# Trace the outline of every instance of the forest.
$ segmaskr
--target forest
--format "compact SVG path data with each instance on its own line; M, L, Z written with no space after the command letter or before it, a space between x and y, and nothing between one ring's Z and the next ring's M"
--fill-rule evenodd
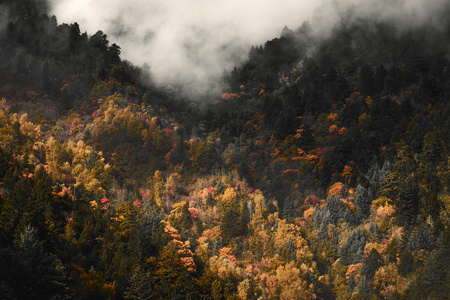
M224 76L225 86L222 94L201 103L153 83L151 72L121 58L121 49L100 30L90 36L77 24L59 24L45 0L2 0L0 45L0 299L450 299L450 4L443 5L433 24L407 28L383 19L360 18L351 8L334 26L331 35L319 36L307 21L298 29L280 28L280 36L249 49L248 60Z

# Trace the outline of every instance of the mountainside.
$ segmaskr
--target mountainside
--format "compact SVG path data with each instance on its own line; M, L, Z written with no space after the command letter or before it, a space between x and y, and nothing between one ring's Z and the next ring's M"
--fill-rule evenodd
M90 36L76 24L58 24L55 16L49 18L47 1L18 0L1 2L0 6L0 299L446 299L450 298L450 138L450 5L445 3L430 25L414 26L397 21L359 16L357 8L349 9L328 35L321 35L307 22L297 29L284 28L279 37L249 49L248 61L223 77L227 86L220 97L206 95L203 103L189 100L172 87L160 87L152 83L151 72L121 59L119 45L111 44L102 30Z

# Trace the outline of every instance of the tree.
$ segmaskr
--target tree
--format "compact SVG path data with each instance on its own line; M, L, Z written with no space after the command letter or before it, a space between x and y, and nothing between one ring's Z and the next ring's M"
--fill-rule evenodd
M130 280L130 286L126 290L124 294L124 298L128 300L147 300L154 299L154 292L152 286L152 282L150 274L141 267L137 266L134 270L132 276Z
M0 221L3 229L9 240L16 233L20 232L29 224L30 216L26 215L24 217L24 213L31 205L28 203L32 197L31 188L32 190L31 180L22 177L15 182L9 194L5 197L0 215L1 216ZM31 207L33 209L30 214L35 211L33 207ZM19 225L23 228L18 229ZM42 216L38 216L42 219ZM42 225L42 223L38 225Z
M36 170L35 176L34 185L32 189L32 201L29 201L26 209L29 214L30 218L28 222L36 226L42 231L41 234L54 229L55 224L53 223L53 219L54 209L58 209L54 204L54 195L52 195L52 180L43 167L41 167ZM56 210L55 213L59 213Z
M196 285L192 277L191 271L189 271L183 260L179 250L181 250L178 241L172 240L164 247L160 255L160 260L158 264L158 268L155 275L156 275L157 282L155 285L155 291L159 299L175 299L179 297L182 297L186 299L195 299Z
M366 276L366 279L372 280L375 273L382 264L382 257L378 251L374 248L373 248L369 254L368 257L364 259L364 263L361 272L362 275Z
M121 53L120 49L121 49L117 44L113 43L108 49L108 60L107 58L108 63L115 65L119 64L120 62L120 53Z
M172 205L172 209L170 213L169 219L172 225L180 231L188 231L192 227L193 223L189 209L189 204L185 201L181 201L183 202L176 203Z
M81 45L80 44L81 37L79 24L76 22L70 25L69 34L69 43L68 48L69 46L69 51L73 54L75 54L78 49Z
M373 91L373 86L374 82L373 81L373 77L374 75L371 67L366 63L364 64L363 64L359 73L359 74L361 85L362 92L367 95L372 95Z
M369 188L365 188L360 185L358 185L356 189L355 204L357 208L357 212L360 217L365 217L370 213L371 205L372 207L372 202L374 199L372 190Z
M273 275L264 274L260 277L266 278L265 283L265 289L269 298L273 299L277 298L284 299L311 299L317 297L313 286L308 284L304 277L303 270L296 267L293 261L289 263L278 267Z
M246 236L248 233L248 227L251 220L251 212L249 211L249 207L248 202L244 200L241 205L241 210L238 223L239 223L239 227L238 230L240 234L238 235L242 236Z
M385 86L385 92L388 93L396 93L398 90L400 86L401 80L401 73L400 69L394 66L391 70L389 70L386 77Z
M223 215L221 225L220 227L222 234L223 239L225 244L226 244L233 238L239 235L240 235L241 231L239 229L240 225L238 221L239 221L240 217L239 213L234 206L231 208L227 209Z
M354 230L347 239L345 243L339 249L339 253L342 263L347 265L354 264L362 262L363 258L363 251L366 244L366 240L364 236L360 230Z
M0 179L2 182L4 177L7 173L8 168L9 170L9 161L7 157L7 155L4 150L3 147L0 147Z
M8 287L9 293L20 299L71 299L71 293L68 284L68 275L66 270L61 261L56 256L46 253L43 246L43 242L40 239L37 229L31 226L27 226L15 242L14 248L4 257L1 262L2 268L0 272L0 277L3 287ZM5 291L5 288L0 288L0 293Z
M396 212L398 223L402 226L408 227L412 226L416 216L419 212L419 205L418 188L416 179L411 175L406 178L405 183L400 187L400 191L396 203Z
M374 76L373 89L375 93L379 94L383 92L387 72L384 67L383 64L380 64L376 69L375 75Z
M197 173L203 173L210 168L211 160L211 151L209 147L202 141L198 138L194 138L189 141L188 146L189 144L188 157L192 170Z

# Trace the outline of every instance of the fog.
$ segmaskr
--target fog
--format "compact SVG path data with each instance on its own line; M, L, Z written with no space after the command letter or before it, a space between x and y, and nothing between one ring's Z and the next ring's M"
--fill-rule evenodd
M379 21L386 21L392 23L399 30L423 26L432 26L438 30L442 24L443 11L449 9L448 0L351 0L325 0L315 11L312 18L312 22L317 34L325 35L330 33L333 27L342 17L347 15L348 10L353 10L353 18L368 19Z
M9 13L9 9L8 5L0 4L0 35L3 35L6 29L7 24L8 20Z
M403 26L413 26L434 20L429 17L438 12L440 5L446 0L353 0L308 0L230 0L226 1L210 0L158 0L52 0L52 13L57 16L59 23L68 23L79 22L81 30L93 35L98 29L107 34L111 43L117 43L122 49L122 57L137 65L148 64L155 82L159 84L182 84L190 95L198 95L210 90L220 90L220 79L225 72L230 72L234 66L238 66L247 59L250 46L263 44L268 40L278 37L284 25L296 30L304 21L309 21L316 33L324 35L330 34L332 27L352 5L358 16L394 20Z
M241 63L248 57L249 48L253 45L259 45L278 36L285 25L291 28L296 28L311 15L319 2L300 0L286 0L282 1L272 0L230 0L226 1L210 0L187 0L183 1L167 0L163 1L149 0L54 0L52 14L56 15L59 23L79 22L81 30L93 34L100 29L108 35L108 39L121 47L122 57L138 65L149 64L154 80L158 83L182 83L194 91L202 92L215 84L222 75Z

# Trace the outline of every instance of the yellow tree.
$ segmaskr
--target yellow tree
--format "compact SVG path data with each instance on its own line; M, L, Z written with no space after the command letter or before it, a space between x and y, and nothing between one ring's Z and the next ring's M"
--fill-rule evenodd
M161 172L162 171L156 170L153 177L150 182L151 186L150 195L150 201L152 201L162 208L164 207L164 179Z
M209 169L211 158L211 152L209 148L206 143L197 138L193 138L187 142L189 148L188 153L188 157L191 164L191 167L194 172L204 172Z
M275 273L270 275L266 274L261 274L262 284L264 285L268 298L273 299L293 300L294 299L315 299L316 297L315 290L313 284L308 284L303 278L306 268L300 269L296 267L294 262L287 263L289 264L279 266L276 270Z
M178 202L179 199L183 189L183 183L182 176L175 172L170 175L165 184L164 202L164 206L166 209L169 214L173 204L174 203Z

